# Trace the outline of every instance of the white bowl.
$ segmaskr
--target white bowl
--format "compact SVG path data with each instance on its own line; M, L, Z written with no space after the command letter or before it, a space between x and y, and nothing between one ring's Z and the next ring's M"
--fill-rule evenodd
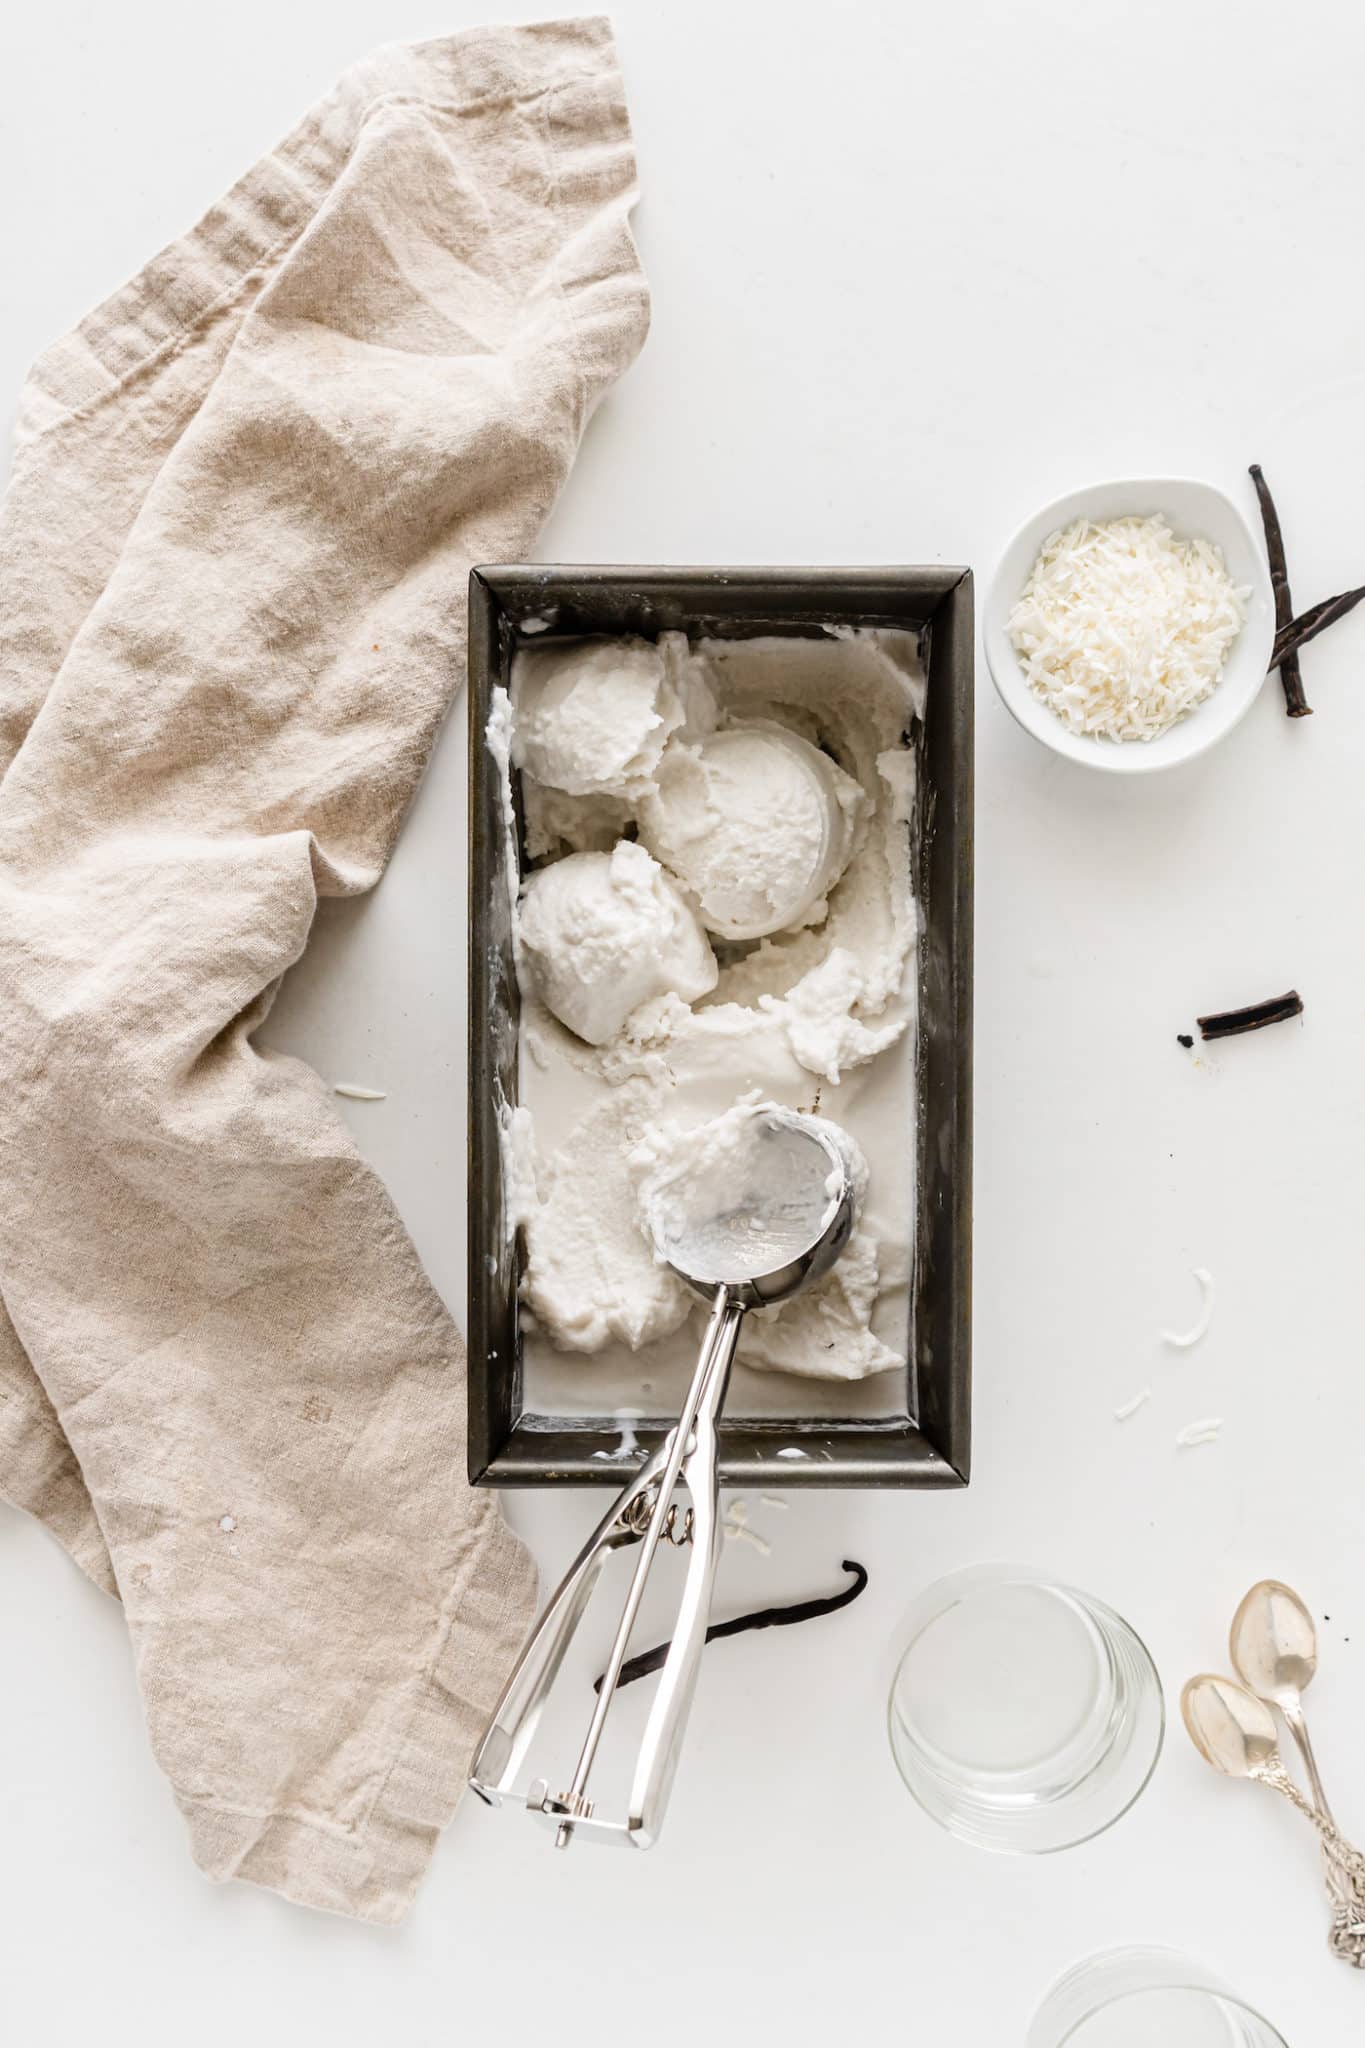
M991 583L983 610L985 656L1000 698L1019 724L1058 754L1093 768L1128 774L1149 772L1195 758L1232 730L1250 708L1266 678L1275 633L1273 592L1263 552L1238 508L1221 490L1197 479L1122 479L1078 490L1041 509L1019 529L1004 552ZM1162 514L1180 537L1202 536L1219 546L1234 584L1250 590L1246 619L1211 697L1152 741L1118 741L1075 733L1029 687L1007 631L1007 620L1046 539L1078 517L1094 521Z

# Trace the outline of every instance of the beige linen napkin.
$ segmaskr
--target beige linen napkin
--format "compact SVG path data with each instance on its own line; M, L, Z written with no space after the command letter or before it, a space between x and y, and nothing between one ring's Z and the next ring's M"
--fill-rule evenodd
M252 1044L281 977L305 946L318 895L366 891L379 878L464 661L464 587L471 562L524 557L564 478L593 405L641 344L648 302L627 225L636 186L627 112L605 21L482 30L373 56L188 234L37 363L23 396L15 471L0 523L0 955L0 1492L45 1520L91 1576L123 1597L153 1743L210 1876L250 1878L305 1903L385 1922L401 1916L460 1792L471 1748L529 1618L534 1571L491 1496L464 1483L464 1350L387 1200L310 1069Z

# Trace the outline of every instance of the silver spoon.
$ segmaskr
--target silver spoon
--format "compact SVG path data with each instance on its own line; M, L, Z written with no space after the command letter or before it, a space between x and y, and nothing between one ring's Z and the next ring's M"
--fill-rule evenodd
M1289 1774L1280 1755L1275 1720L1268 1705L1244 1687L1220 1676L1205 1674L1189 1680L1182 1693L1182 1715L1192 1742L1211 1767L1229 1776L1251 1779L1275 1790L1308 1819L1322 1839L1328 1861L1333 1903L1333 1951L1357 1968L1365 1967L1365 1858L1343 1838L1328 1815L1306 1799Z
M1302 1696L1317 1670L1317 1646L1314 1620L1298 1594L1281 1582L1266 1579L1253 1586L1239 1605L1231 1627L1229 1644L1234 1670L1252 1692L1279 1709L1300 1753L1316 1805L1325 1817L1333 1817L1322 1785L1303 1712Z

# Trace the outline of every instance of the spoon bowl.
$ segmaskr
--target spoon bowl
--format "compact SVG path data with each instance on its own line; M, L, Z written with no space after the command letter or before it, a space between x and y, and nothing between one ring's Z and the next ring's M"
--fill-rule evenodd
M1254 1777L1280 1766L1276 1726L1272 1713L1265 1703L1239 1684L1217 1675L1202 1674L1187 1682L1181 1696L1182 1717L1192 1742L1212 1768L1234 1777Z
M1244 1683L1263 1699L1296 1705L1318 1669L1315 1624L1302 1599L1290 1588L1279 1581L1265 1580L1252 1587L1239 1606L1231 1627L1229 1643L1233 1666Z

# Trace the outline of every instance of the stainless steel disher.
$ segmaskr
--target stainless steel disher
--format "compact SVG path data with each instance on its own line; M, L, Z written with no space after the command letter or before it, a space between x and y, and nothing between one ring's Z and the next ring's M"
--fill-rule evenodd
M717 1424L730 1377L743 1315L750 1308L785 1301L828 1271L846 1245L853 1225L854 1191L848 1158L832 1125L763 1103L741 1120L724 1159L725 1188L718 1189L715 1168L694 1172L685 1167L668 1178L652 1214L657 1250L684 1282L712 1305L692 1382L677 1422L628 1483L575 1561L536 1624L482 1738L471 1768L470 1788L494 1806L511 1795L553 1684L606 1561L616 1550L641 1546L575 1773L566 1791L552 1794L545 1778L531 1784L525 1804L554 1823L556 1847L567 1847L578 1831L635 1848L651 1847L660 1834L705 1641L721 1540ZM690 1545L677 1619L639 1750L625 1818L599 1817L586 1791L651 1569L663 1540ZM681 1481L691 1499L680 1533L673 1493Z

